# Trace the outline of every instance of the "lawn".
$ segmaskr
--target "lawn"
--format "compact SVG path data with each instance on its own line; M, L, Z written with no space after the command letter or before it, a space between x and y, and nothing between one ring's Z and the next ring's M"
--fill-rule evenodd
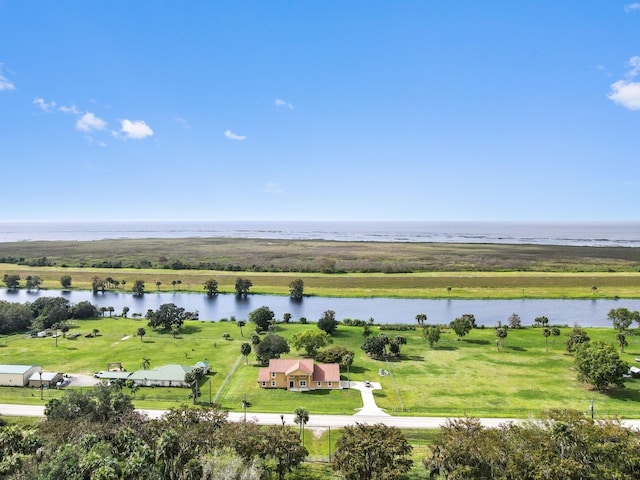
M574 358L563 349L569 328L564 328L554 348L550 337L548 354L540 328L510 329L502 351L496 351L494 329L475 329L459 342L450 331L444 331L440 342L431 350L423 339L420 331L399 332L408 339L400 358L387 361L369 358L360 348L363 340L361 327L348 327L340 325L334 339L334 345L341 345L356 353L350 372L351 380L368 380L381 382L383 389L375 392L377 404L392 414L446 416L469 415L527 417L551 408L570 408L586 411L594 398L596 415L617 415L629 418L640 418L640 380L629 380L626 388L599 393L578 382L572 367ZM139 369L143 358L149 358L153 367L171 363L192 365L201 360L210 361L213 371L201 387L201 401L207 402L220 390L218 401L226 408L240 412L245 393L250 404L248 412L292 412L301 405L312 413L351 414L361 407L360 395L354 391L303 393L258 388L255 356L251 353L248 366L242 358L235 373L221 390L224 380L240 357L240 344L247 340L252 324L244 328L244 338L233 322L187 322L178 338L151 331L144 320L107 318L98 320L78 321L72 332L88 333L95 328L101 332L97 338L59 338L57 347L53 338L36 339L18 335L0 338L0 363L42 364L45 370L57 370L72 373L90 373L105 369L108 362L121 362L129 370ZM161 408L188 402L188 389L144 388L138 392L135 402L138 407ZM37 390L6 387L0 390L3 402L41 404ZM640 331L634 331L622 359L631 365L640 354ZM296 332L318 328L313 324L277 324L276 333L289 338ZM613 343L616 338L614 329L586 329L593 340L597 338ZM134 334L141 325L148 331L142 342ZM291 351L290 357L302 357L302 352ZM222 333L231 333L231 338L224 341ZM387 370L391 375L379 375L380 369ZM384 331L393 338L398 332ZM59 395L56 390L46 395Z

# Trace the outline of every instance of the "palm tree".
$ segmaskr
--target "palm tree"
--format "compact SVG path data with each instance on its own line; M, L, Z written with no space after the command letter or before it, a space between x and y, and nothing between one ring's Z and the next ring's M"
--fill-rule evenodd
M143 328L141 327L137 329L136 336L138 336L141 338L141 342L143 342L143 338L146 334L146 330Z
M159 291L161 284L161 282L159 281L156 282L157 290Z
M251 352L252 351L251 344L245 342L241 344L241 354L245 356L245 364L248 365L248 356Z
M626 335L623 333L618 333L616 337L617 342L620 348L620 353L624 353L624 349L627 345L628 347L628 342L626 339Z
M115 310L116 309L112 306L108 306L110 307L107 307L108 313L109 311L110 316L110 318Z
M141 368L144 370L148 370L150 366L150 359L145 357L143 357L141 365Z
M545 327L544 327L542 331L543 336L545 337L546 345L546 351L548 354L548 337L550 336L551 332L549 328Z
M239 327L241 334L242 337L244 337L242 329L246 324L246 322L242 320L241 320L237 322L237 326Z
M294 422L299 425L300 429L300 436L302 440L302 444L304 447L304 427L309 420L309 412L305 409L301 407L295 408L294 415L295 415Z
M554 326L551 330L551 333L553 337L552 348L555 348L555 343L556 337L558 337L559 336L561 332L559 328L555 327Z
M193 403L197 405L198 393L198 387L199 381L204 375L204 371L200 368L194 368L192 371L185 374L184 381L190 385L192 389L193 399Z
M424 323L427 319L427 315L425 314L417 314L415 318L416 318L417 323L420 325L424 325Z
M123 318L127 318L127 315L130 309L126 306L124 306L122 310L122 316Z

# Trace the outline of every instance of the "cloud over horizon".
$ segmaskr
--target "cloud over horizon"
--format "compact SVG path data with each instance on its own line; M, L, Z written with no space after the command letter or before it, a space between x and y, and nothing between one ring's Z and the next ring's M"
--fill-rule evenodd
M624 7L625 12L629 13L638 10L640 10L640 3L636 2L637 3L626 4Z
M234 133L230 130L226 130L224 133L225 137L231 140L235 140L240 141L245 140L247 137L243 135L238 135Z
M640 56L633 56L628 62L629 70L626 75L626 79L614 82L611 86L611 92L606 96L613 102L630 110L640 110L640 82L632 81L640 72Z
M127 119L121 121L121 129L119 133L123 133L125 138L130 139L134 139L138 140L153 136L153 131L145 122L141 120L137 121L131 121Z

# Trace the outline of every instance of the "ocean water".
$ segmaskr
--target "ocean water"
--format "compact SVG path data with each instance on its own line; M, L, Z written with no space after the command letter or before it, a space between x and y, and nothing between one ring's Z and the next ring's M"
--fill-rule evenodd
M118 222L0 222L0 242L48 240L72 240L79 241L126 238L175 238L208 237L324 240L386 242L428 242L530 244L587 246L615 246L640 247L640 221L613 222L486 222L374 221L146 221L122 221Z

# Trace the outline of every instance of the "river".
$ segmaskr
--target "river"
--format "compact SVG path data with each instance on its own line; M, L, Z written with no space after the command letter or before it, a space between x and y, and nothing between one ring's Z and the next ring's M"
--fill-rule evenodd
M134 313L146 314L147 309L157 309L161 304L172 303L189 311L198 312L201 320L218 320L234 316L239 320L247 320L248 313L261 306L267 306L273 310L279 321L285 313L291 313L293 321L298 321L301 316L310 321L317 321L325 310L335 310L338 321L346 318L366 320L373 317L378 324L399 323L415 323L415 315L422 313L427 315L429 323L446 324L465 313L474 314L478 326L494 327L500 322L506 324L509 316L514 313L519 314L523 325L531 325L536 317L545 316L549 318L550 324L589 327L609 327L612 323L606 318L610 309L624 307L633 310L640 310L640 300L610 299L571 300L545 299L487 300L369 298L346 298L306 297L298 303L285 296L258 295L254 294L242 299L230 294L223 294L210 299L206 294L186 293L146 293L141 298L125 292L109 292L94 294L89 291L62 291L52 290L28 291L24 290L10 291L3 288L0 292L0 300L23 303L32 301L42 296L62 296L74 304L83 301L89 301L99 307L114 307L117 316L125 305L130 308L129 317Z

